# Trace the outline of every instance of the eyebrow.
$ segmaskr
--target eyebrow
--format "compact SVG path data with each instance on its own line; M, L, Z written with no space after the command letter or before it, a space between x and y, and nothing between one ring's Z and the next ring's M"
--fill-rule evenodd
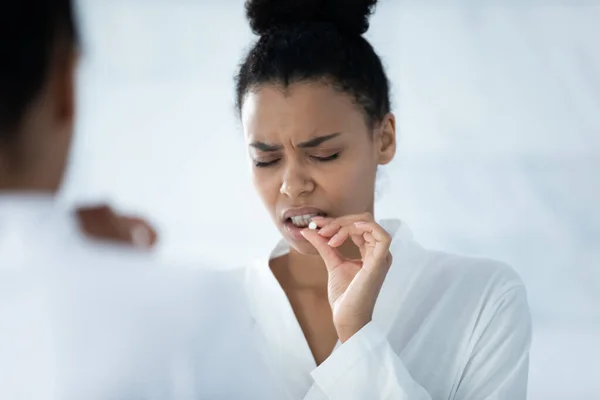
M338 132L327 135L316 137L311 139L304 142L299 143L297 147L302 148L313 148L318 146L327 141L337 137L342 133ZM280 145L273 145L258 141L250 143L250 146L264 152L272 152L280 150L284 147Z

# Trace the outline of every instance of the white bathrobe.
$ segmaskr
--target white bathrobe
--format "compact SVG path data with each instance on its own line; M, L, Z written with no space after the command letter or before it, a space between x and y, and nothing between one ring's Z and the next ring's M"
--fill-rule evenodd
M344 344L339 343L331 356L321 365L317 366L287 298L269 268L268 261L289 251L289 246L281 241L272 252L246 270L246 288L263 342L265 356L272 370L285 386L289 398L311 400L522 400L526 398L531 327L531 321L525 288L519 276L508 266L491 260L462 257L424 249L415 242L408 228L397 220L385 220L380 223L393 237L391 248L393 263L376 304L373 320Z
M240 280L228 272L209 272L188 268L159 266L142 253L112 245L94 243L82 237L72 216L57 206L51 197L1 194L0 199L0 399L104 400L255 399L284 399L277 384L271 379L253 335L255 323L248 310Z

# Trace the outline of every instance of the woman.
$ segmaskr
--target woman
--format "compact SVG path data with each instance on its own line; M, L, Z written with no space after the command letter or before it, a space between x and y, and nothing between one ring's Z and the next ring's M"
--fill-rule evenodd
M414 241L407 226L399 220L376 221L373 217L376 170L393 159L396 149L396 122L390 106L388 80L379 58L363 35L368 27L368 19L376 0L333 1L305 0L248 0L246 6L251 28L260 36L243 61L237 79L237 104L252 163L252 176L255 187L284 239L268 255L245 270L249 301L264 341L265 355L275 376L283 382L291 399L446 399L467 400L500 399L513 400L526 398L531 321L523 282L512 269L495 261L462 257L424 249ZM317 230L306 229L312 220L319 226Z
M388 80L378 55L364 37L375 0L333 1L303 1L249 0L246 5L250 26L260 37L243 62L237 78L237 104L252 161L252 174L255 187L284 239L269 256L247 271L251 304L264 335L268 358L281 376L293 398L329 399L525 399L531 326L525 288L514 270L495 261L465 258L424 249L414 242L406 225L399 221L376 221L372 218L377 167L391 161L396 151L395 120L390 108ZM319 231L305 229L311 219L319 225Z
M75 116L75 78L79 40L73 7L70 0L21 0L12 2L0 12L0 115L0 399L143 399L238 398L281 399L281 390L273 380L254 340L252 321L243 291L226 272L215 273L183 268L164 268L151 261L146 253L86 240L82 237L70 212L63 210L55 201L67 164ZM116 239L133 240L145 226L135 219L126 220L130 224L137 224L137 229L114 229L107 208L83 210L80 214L85 226L96 236L106 236L107 228ZM152 232L145 232L141 239L153 242Z

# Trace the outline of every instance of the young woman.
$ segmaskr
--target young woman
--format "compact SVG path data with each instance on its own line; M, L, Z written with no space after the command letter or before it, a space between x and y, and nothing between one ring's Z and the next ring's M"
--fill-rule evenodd
M250 0L245 4L251 27L260 37L244 59L237 77L236 98L251 159L253 183L283 238L273 251L246 272L250 303L264 338L267 359L294 399L522 399L526 397L531 324L525 289L517 274L507 266L490 260L467 258L424 249L413 240L406 224L398 220L376 221L373 216L377 167L391 162L396 150L396 122L391 111L388 80L379 57L364 36L375 0L330 1L308 0ZM316 230L306 229L312 220L319 226Z
M414 400L437 399L472 400L497 399L513 400L526 399L531 321L524 285L512 268L492 260L468 258L425 249L415 242L407 225L399 220L377 220L373 218L375 183L378 166L391 162L396 150L396 122L390 106L388 79L378 55L364 37L375 0L250 0L245 4L251 27L260 36L243 61L237 77L236 99L252 163L252 178L258 192L283 238L265 258L245 269L248 298L262 337L266 358L274 375L283 382L291 399L395 399ZM307 229L310 222L316 222L317 229Z

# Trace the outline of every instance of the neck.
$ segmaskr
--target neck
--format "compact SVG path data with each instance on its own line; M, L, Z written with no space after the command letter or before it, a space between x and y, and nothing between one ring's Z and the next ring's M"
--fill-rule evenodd
M300 253L295 250L291 249L287 257L287 263L286 267L282 269L283 274L282 278L284 278L287 285L299 289L316 289L314 290L326 289L327 285L328 277L327 271L324 263L322 259L318 254L314 255L310 254L309 255Z
M58 187L50 182L38 179L35 174L7 174L0 166L0 192L21 192L40 193L54 195L58 192Z
M52 166L44 166L44 168L38 168L38 166L32 166L30 162L26 162L25 159L19 160L19 157L7 155L0 153L0 191L5 192L26 192L54 194L58 192L60 185L60 179L54 179L57 174L53 170Z

